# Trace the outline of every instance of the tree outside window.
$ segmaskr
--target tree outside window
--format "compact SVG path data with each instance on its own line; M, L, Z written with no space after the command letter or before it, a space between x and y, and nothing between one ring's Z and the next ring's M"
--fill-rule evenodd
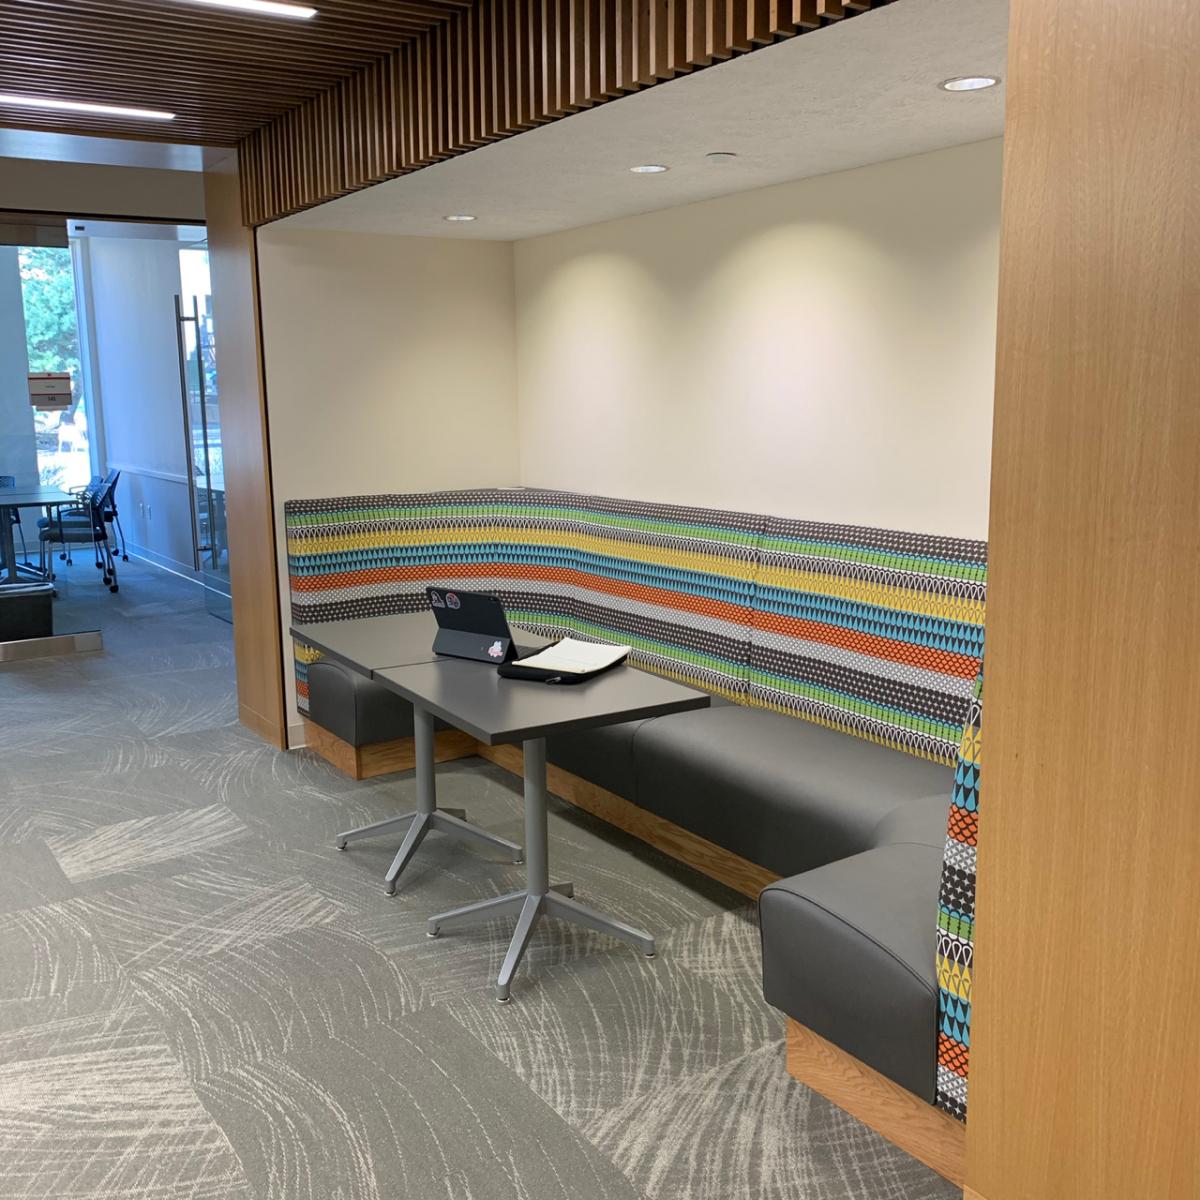
M35 410L35 424L40 480L44 486L71 487L86 484L91 476L87 414L83 393L72 257L69 248L23 247L18 251L30 373L69 372L72 377L72 405L62 412Z

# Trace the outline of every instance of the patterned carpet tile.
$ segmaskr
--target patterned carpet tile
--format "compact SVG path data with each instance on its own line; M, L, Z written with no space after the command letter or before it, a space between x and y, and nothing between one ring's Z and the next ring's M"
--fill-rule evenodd
M836 1200L849 1196L883 1200L951 1200L961 1193L809 1090L791 1080L784 1069L784 1043L780 1040L705 1072L691 1074L594 1117L582 1127L586 1136L615 1162L646 1196L656 1200Z
M80 1013L61 1001L44 1004L38 1020L0 1035L0 1197L52 1196L57 1198L142 1197L167 1200L253 1200L239 1161L225 1135L200 1102L157 1025L139 1006L123 1003Z
M380 1200L384 1197L456 1196L452 1186L465 1186L464 1198L526 1197L539 1200L637 1200L638 1193L621 1172L538 1100L499 1063L491 1059L442 1010L432 1009L370 1032L360 1042L334 1038L307 1047L303 1057L276 1054L197 1084L206 1106L229 1135L251 1182L259 1196L292 1200Z
M63 903L27 909L0 915L0 1005L60 996L91 986L115 983L121 977L117 958L107 944L99 940L91 923L77 904Z
M569 965L542 971L537 978L513 988L514 1004L501 1007L490 994L469 995L447 1006L458 1021L568 1121L579 1128L608 1109L663 1089L684 1077L734 1059L779 1038L780 1021L755 1008L749 1011L699 977L675 965L667 954L650 961L631 948L623 948L584 957Z

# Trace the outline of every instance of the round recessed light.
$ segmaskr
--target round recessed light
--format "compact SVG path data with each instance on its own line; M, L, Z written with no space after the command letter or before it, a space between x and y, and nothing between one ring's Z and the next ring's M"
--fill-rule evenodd
M632 173L639 174L658 174L667 172L670 167L660 164L642 164L628 168Z
M715 163L727 163L735 160L738 156L736 152L722 151L708 152L705 156L708 161Z
M954 92L969 92L987 89L996 86L1000 81L998 76L967 76L950 78L941 82L938 86L943 90Z
M445 221L458 223L463 222L472 222L477 219L474 215L466 214L450 214L443 218Z

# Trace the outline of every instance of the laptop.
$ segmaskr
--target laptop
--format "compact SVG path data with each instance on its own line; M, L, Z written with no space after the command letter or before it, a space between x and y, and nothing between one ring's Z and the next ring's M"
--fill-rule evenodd
M534 654L554 643L548 640L517 644L513 636L500 600L491 594L427 586L426 592L438 626L433 648L435 653L497 664Z

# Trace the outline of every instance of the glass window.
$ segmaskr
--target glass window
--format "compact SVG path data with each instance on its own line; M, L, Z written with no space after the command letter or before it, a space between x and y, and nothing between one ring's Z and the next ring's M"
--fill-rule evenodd
M68 488L87 484L92 474L87 407L82 384L73 261L70 248L44 247L20 247L19 261L30 373L69 372L72 377L72 405L64 411L34 411L40 481L43 485Z

